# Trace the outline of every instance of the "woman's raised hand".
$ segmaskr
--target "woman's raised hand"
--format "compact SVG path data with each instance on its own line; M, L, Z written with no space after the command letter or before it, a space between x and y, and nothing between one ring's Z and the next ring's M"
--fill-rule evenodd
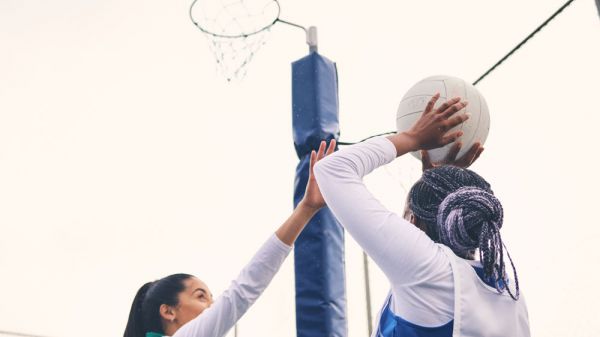
M325 206L325 202L322 196L315 178L313 169L315 164L320 160L326 156L334 152L336 145L336 140L332 139L329 143L328 148L326 141L321 141L318 151L312 151L310 158L310 164L309 177L306 189L305 194L301 202L302 203L309 208L317 210Z
M482 145L478 142L474 143L470 149L460 158L456 158L463 144L459 141L453 145L444 159L440 162L436 163L432 163L430 159L429 154L427 150L421 150L422 163L422 167L423 171L436 167L444 165L452 165L464 168L468 168L473 162L479 158L484 149Z
M455 114L467 106L468 102L463 100L459 97L452 98L443 104L438 108L434 109L435 104L441 95L437 92L428 103L422 115L412 127L406 133L412 141L413 150L427 150L442 147L453 142L460 137L464 132L458 131L448 132L454 127L461 124L469 118L469 114Z
M336 140L331 140L328 148L325 141L321 141L318 151L311 151L310 162L309 176L304 196L290 217L279 228L275 233L280 240L284 243L291 246L295 241L303 229L310 220L325 204L324 198L323 198L314 175L313 169L315 164L321 159L335 151L336 144Z

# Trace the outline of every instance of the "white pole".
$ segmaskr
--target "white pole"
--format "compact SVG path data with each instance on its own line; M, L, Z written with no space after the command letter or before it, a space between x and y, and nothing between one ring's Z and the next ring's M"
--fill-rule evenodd
M367 317L368 333L370 337L372 333L372 314L371 305L370 282L370 278L368 264L368 258L366 252L363 251L363 259L364 273L365 285L366 305Z
M314 26L310 26L307 31L306 33L307 37L306 36L306 41L309 46L309 51L312 52L316 52L318 51L318 47L317 28Z

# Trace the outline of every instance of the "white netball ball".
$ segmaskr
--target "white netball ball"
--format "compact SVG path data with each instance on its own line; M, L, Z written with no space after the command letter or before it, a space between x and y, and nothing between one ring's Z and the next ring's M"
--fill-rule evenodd
M426 78L415 84L403 97L398 108L396 123L398 132L408 131L422 114L427 104L433 95L439 92L440 96L434 108L438 108L441 104L454 97L460 97L469 102L466 108L456 113L458 114L470 113L470 117L467 121L448 132L462 130L463 134L459 139L463 145L457 157L458 159L467 152L475 142L479 142L483 145L489 133L490 119L488 108L485 99L474 86L459 78L439 75ZM430 160L435 163L442 161L446 156L453 143L440 148L429 150ZM421 160L420 151L411 153L416 157Z

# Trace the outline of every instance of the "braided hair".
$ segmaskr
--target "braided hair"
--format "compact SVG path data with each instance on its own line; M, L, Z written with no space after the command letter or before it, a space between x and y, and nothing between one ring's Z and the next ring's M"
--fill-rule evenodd
M505 291L516 301L519 297L519 286L517 273L512 260L501 238L500 232L503 222L503 209L499 200L494 196L489 183L473 171L453 166L440 166L424 172L422 178L414 184L409 193L409 207L416 217L427 224L427 233L435 242L439 242L451 248L456 255L465 257L472 251L478 248L481 261L486 281L493 281L499 294ZM508 286L508 282L503 255L505 249L514 273L516 290L514 294Z
M147 332L163 333L164 334L160 312L160 305L165 304L172 306L176 306L179 302L178 296L185 288L184 281L194 276L187 274L173 274L156 281L146 283L137 292L132 304L128 320L124 334L124 337L144 337Z

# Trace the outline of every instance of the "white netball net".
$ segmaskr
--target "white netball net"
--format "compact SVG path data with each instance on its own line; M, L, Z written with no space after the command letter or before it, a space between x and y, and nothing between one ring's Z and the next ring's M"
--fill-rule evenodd
M190 9L190 17L193 23L202 31L209 41L209 45L216 59L218 70L228 81L243 78L246 73L246 67L260 48L266 41L271 26L278 21L280 10L279 3L274 0L193 0Z

